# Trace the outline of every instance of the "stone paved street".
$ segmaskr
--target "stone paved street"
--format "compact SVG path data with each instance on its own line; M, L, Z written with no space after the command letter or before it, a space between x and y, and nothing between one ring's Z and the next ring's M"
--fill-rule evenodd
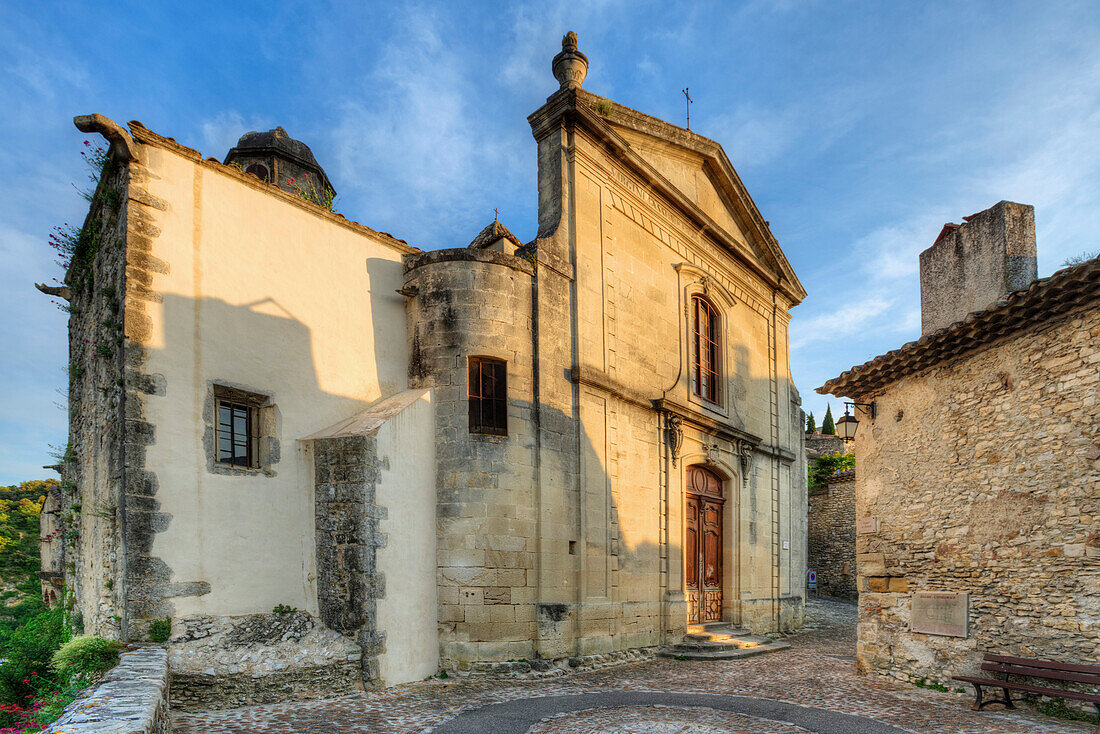
M810 624L791 638L791 650L737 661L692 662L661 659L542 681L455 679L417 683L321 701L267 705L217 711L178 713L173 716L177 734L330 734L348 732L555 732L566 733L599 732L665 734L688 732L735 732L745 734L784 734L807 731L834 732L949 732L953 734L1064 734L1092 732L1092 725L1058 721L1025 712L970 711L971 694L940 693L885 679L857 675L854 668L855 606L837 602L813 601L809 608ZM598 694L574 701L601 701L596 707L582 702L543 714L538 698ZM536 712L534 722L507 711L516 706ZM684 706L661 694L710 694L683 696ZM491 704L532 699L525 703L486 709ZM662 705L631 702L660 696ZM699 706L699 698L714 699L716 706ZM616 698L632 698L618 706Z

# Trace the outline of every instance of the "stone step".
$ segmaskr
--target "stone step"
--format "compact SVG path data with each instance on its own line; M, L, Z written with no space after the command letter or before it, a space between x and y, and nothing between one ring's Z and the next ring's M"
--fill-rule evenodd
M747 629L727 629L718 629L706 632L689 632L685 635L685 639L700 640L716 640L743 637L752 635L751 631Z
M791 647L790 643L783 641L770 641L743 648L727 645L719 649L691 649L681 645L660 650L657 656L681 660L734 660L784 650Z
M690 634L701 634L721 630L731 630L730 622L711 622L710 623L688 624L686 632Z
M687 636L675 647L679 648L697 650L701 649L718 650L732 648L743 649L753 647L771 642L771 638L759 635L750 635L717 637L710 639L700 639L696 636Z

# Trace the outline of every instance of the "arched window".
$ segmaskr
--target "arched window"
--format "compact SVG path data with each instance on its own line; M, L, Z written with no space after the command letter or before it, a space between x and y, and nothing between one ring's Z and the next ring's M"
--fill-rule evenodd
M256 176L262 181L267 182L269 178L269 173L267 167L262 164L255 163L246 167L245 172Z
M692 297L691 356L693 394L705 400L716 404L719 400L720 357L720 340L718 311L704 296L697 295Z

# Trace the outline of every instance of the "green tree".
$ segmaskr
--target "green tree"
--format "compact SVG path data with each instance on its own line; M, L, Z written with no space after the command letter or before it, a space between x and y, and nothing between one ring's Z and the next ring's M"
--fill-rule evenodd
M854 455L837 452L822 456L810 463L808 470L808 477L810 489L817 489L826 486L828 477L838 472L856 468Z
M831 411L831 403L827 407L827 411L822 424L821 433L824 435L836 435L836 431L833 417Z
M807 417L806 432L808 434L813 434L817 432L816 423L812 411L811 411Z
M59 484L56 479L26 481L16 486L0 487L0 583L0 634L17 628L42 611L41 588L36 573L40 568L39 551L39 514L46 494Z

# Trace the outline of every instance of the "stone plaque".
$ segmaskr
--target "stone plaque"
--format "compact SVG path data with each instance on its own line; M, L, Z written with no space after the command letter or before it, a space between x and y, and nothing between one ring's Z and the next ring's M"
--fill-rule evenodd
M911 617L910 630L914 632L943 636L968 637L969 594L962 592L930 591L917 591L912 594Z
M856 522L857 528L857 533L861 534L868 533L874 533L879 531L879 521L877 516L870 516L868 517L859 517Z

